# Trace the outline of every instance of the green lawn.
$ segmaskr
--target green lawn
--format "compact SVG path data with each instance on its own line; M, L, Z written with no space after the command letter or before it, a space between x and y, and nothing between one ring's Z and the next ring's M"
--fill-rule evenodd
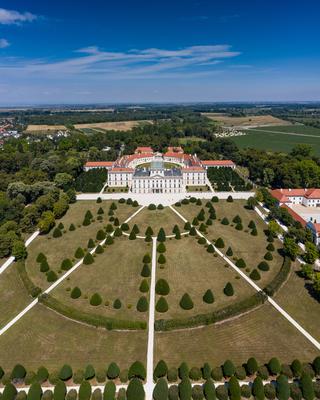
M17 264L13 263L0 275L0 327L4 326L8 322L13 318L24 308L30 303L31 303L32 299L28 294L19 276L17 269Z
M34 284L42 288L46 288L50 285L47 281L45 273L40 272L39 265L36 261L37 256L41 251L46 255L50 268L57 273L62 273L60 269L61 262L66 258L73 259L75 251L78 247L86 248L89 238L95 239L97 231L105 226L109 223L108 211L112 201L104 201L99 204L93 201L79 201L72 205L65 216L59 222L63 222L66 232L59 238L53 238L52 231L47 235L39 236L34 240L28 248L29 255L26 261L26 270ZM116 203L118 208L114 215L119 218L120 223L125 220L138 209L131 206ZM82 221L87 210L90 210L96 220L88 226L83 226ZM100 207L104 210L103 219L101 222L97 220L97 212ZM69 227L72 222L76 226L76 230L70 232Z
M142 278L140 274L143 266L142 257L148 252L151 256L152 247L152 243L147 243L143 240L129 240L127 236L123 236L119 238L115 238L115 243L106 247L104 253L96 256L94 264L88 265L82 265L66 280L53 291L52 295L63 303L85 312L91 312L108 317L113 317L121 319L146 320L148 313L146 312L141 313L136 310L136 304L142 294L139 289ZM90 305L90 298L95 292L99 293L103 300L102 304L98 306L94 306ZM79 287L82 293L81 297L77 299L71 299L70 292L66 289L73 289L76 285ZM113 309L113 301L119 298L122 304L121 309Z
M19 362L29 369L36 370L39 366L44 365L51 371L58 369L65 363L70 364L74 369L83 368L90 363L96 368L105 368L112 361L117 362L122 369L129 367L132 362L139 360L146 363L147 332L109 331L92 327L69 320L42 305L37 305L5 333L0 338L1 365L7 371Z
M282 126L258 128L246 130L246 135L230 138L241 148L252 148L270 151L290 152L295 145L300 144L307 144L312 146L314 154L320 156L320 129L304 126L300 126ZM289 135L290 132L297 133L299 135ZM305 136L307 135L311 135L315 137Z
M225 244L225 248L219 249L225 253L230 245L233 251L233 256L229 258L235 262L237 258L243 258L246 263L248 270L242 269L249 275L252 270L256 268L259 263L264 260L264 256L267 252L266 248L268 244L264 231L268 227L255 211L244 209L245 201L241 200L236 200L230 203L225 200L221 200L217 203L212 203L216 211L217 219L213 221L213 225L208 226L206 237L212 241L221 237ZM277 251L283 246L279 240L275 240L273 244L276 250L272 252L273 260L267 261L270 267L270 271L264 272L260 271L261 279L256 282L262 289L272 279L279 270L282 264L283 259ZM203 205L199 206L193 204L183 205L176 209L186 218L192 222L193 218L199 213L202 208L206 211L206 219L209 215L205 206L206 201L202 201ZM243 230L239 231L235 229L235 225L232 221L237 214L242 220ZM258 236L252 236L248 224L252 219L257 227ZM224 217L228 218L230 225L224 225L220 222Z
M169 366L178 366L182 361L186 361L190 366L202 366L204 362L208 362L213 366L221 365L226 359L231 359L236 365L240 365L253 355L261 363L265 363L272 357L277 356L283 363L290 362L296 358L306 362L314 359L319 353L317 349L295 328L271 306L267 304L258 309L240 317L223 323L196 329L156 333L156 340L155 363L162 359L166 361Z
M156 319L165 319L187 317L203 313L207 313L248 297L254 294L253 290L244 280L239 278L236 272L229 267L226 267L221 257L216 257L212 254L208 253L205 247L197 243L197 239L191 236L184 237L180 240L173 239L165 241L166 251L165 256L167 261L162 270L158 263L157 270L156 279L162 278L168 281L170 288L170 293L166 297L170 309L165 313L157 313ZM194 305L194 309L186 311L182 309L179 304L180 300L184 293L188 293L193 301ZM216 299L213 304L204 303L202 298L207 289L211 289ZM224 294L223 290L227 282L231 282L234 288L234 295L229 297Z
M135 223L138 227L142 236L145 232L148 226L151 226L154 232L154 235L156 235L161 227L165 230L166 235L172 235L172 230L175 225L178 225L181 232L185 231L183 230L184 222L169 208L171 207L166 207L162 210L149 210L145 208L133 218L131 219L130 224L131 228Z

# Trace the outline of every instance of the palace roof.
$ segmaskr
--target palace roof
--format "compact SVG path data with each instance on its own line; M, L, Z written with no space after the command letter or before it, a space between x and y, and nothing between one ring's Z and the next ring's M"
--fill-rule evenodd
M309 199L320 199L320 189L312 188L308 189L304 188L306 189L277 189L271 190L271 195L275 198L280 202L291 202L290 197L303 197Z
M85 167L112 167L114 163L114 161L88 161L87 163L86 161Z
M206 160L202 161L202 164L209 167L211 166L215 167L216 166L235 166L235 163L231 160Z

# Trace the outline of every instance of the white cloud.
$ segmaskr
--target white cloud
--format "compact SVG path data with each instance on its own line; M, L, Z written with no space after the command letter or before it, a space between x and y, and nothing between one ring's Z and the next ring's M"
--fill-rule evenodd
M23 22L31 22L38 18L37 17L37 16L29 12L21 12L13 10L3 9L5 8L0 8L0 24L10 25L13 24L19 24Z
M0 38L0 50L1 48L5 48L9 46L10 46L10 44L6 39Z

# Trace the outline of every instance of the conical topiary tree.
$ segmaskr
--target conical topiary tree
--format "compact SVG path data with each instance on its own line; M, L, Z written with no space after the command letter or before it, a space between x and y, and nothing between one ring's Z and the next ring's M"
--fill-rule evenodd
M228 257L234 256L233 255L233 251L231 247L228 247L226 254Z
M144 277L150 277L151 273L150 269L148 265L149 264L144 264L141 272L141 276Z
M245 261L241 258L237 260L236 263L235 263L238 268L245 268L246 266L246 265Z
M95 247L95 244L92 238L91 237L88 241L87 246L88 249L91 249Z
M122 231L120 227L117 227L114 232L114 237L118 237L122 236Z
M125 232L128 231L130 230L128 229L130 229L128 224L126 223L122 223L120 229L121 227L121 230Z
M273 244L271 243L269 243L266 248L266 250L270 251L271 252L275 251L275 248Z
M74 299L76 299L82 296L80 295L82 294L80 288L78 287L74 287L71 292L70 297Z
M49 270L47 273L47 281L49 282L53 282L57 280L58 278L57 274L52 270Z
M185 310L191 310L194 306L193 302L189 294L187 293L185 293L182 297L180 301L180 307Z
M166 247L164 243L162 242L161 241L157 247L157 252L160 253L165 253L166 251Z
M224 288L224 290L223 290L225 295L229 296L233 296L234 294L234 290L232 285L229 281Z
M64 259L61 264L61 269L65 271L69 270L72 266L72 264L71 260L67 258L68 259Z
M172 231L173 234L177 234L179 232L180 234L180 230L178 226L179 225L174 225L174 227Z
M148 236L152 236L154 232L153 231L151 227L149 226L148 226L145 232L145 235Z
M136 235L135 232L131 231L129 236L129 240L135 240L136 239Z
M170 288L168 283L166 280L161 278L160 280L159 278L155 286L155 290L158 295L162 295L165 296L169 294L170 290Z
M258 232L256 228L254 228L253 230L252 228L251 235L253 236L257 236L258 234Z
M84 257L84 252L82 248L80 247L78 247L74 254L75 258L80 259Z
M99 244L96 248L95 250L95 254L102 254L104 251L103 247Z
M214 247L211 243L207 248L207 252L210 253L214 253L215 252Z
M256 228L256 226L253 220L250 220L249 224L248 225L249 228L252 229Z
M207 227L206 226L204 223L201 223L199 229L200 232L206 232Z
M109 235L106 237L106 239L105 244L110 245L112 245L114 242L113 237Z
M274 260L273 259L272 253L268 251L264 256L264 259L268 261Z
M241 223L237 223L235 227L235 229L239 231L243 230L243 225Z
M137 304L137 311L141 312L145 312L149 310L148 309L149 306L147 298L145 296L141 296L138 301Z
M53 236L54 238L58 238L62 236L62 234L61 230L57 227L58 228L55 228L53 232Z
M90 305L95 306L97 306L101 304L102 303L102 299L99 293L95 293L91 296L90 301Z
M220 248L224 248L225 246L225 244L222 238L219 237L215 242L215 247Z
M94 261L94 259L91 253L88 252L84 257L83 262L85 265L89 265L93 263Z
M145 279L144 278L141 282L139 289L141 291L139 292L146 293L149 291L149 285L147 280Z
M96 239L100 241L104 240L106 236L105 232L103 230L99 230L96 235Z
M150 254L146 253L144 256L142 261L146 264L151 263L151 258Z
M242 223L242 220L240 216L238 215L236 215L233 219L232 221L237 224L238 223Z
M164 229L161 227L159 230L157 237L157 241L161 242L165 242L166 241L166 237Z
M221 221L221 224L224 225L229 225L229 221L228 218L224 217Z
M208 289L203 296L203 301L208 304L212 304L214 301L214 296L212 291L210 290L212 289Z
M164 360L160 360L157 364L154 370L154 376L155 378L159 378L163 377L167 375L168 369L166 362Z
M192 225L196 226L199 225L199 221L197 217L195 217L192 222Z
M168 304L165 298L161 296L158 300L155 308L157 312L162 313L167 312L169 307L168 308Z
M140 231L137 225L135 224L134 224L132 229L132 233L133 232L136 234L138 234Z
M194 226L192 226L189 232L189 235L192 236L196 236L197 234L196 230Z
M158 263L160 264L164 264L166 263L166 259L164 255L165 254L160 254L158 258Z
M256 269L255 269L249 274L251 275L249 275L251 279L257 281L261 279L261 276L258 270Z
M113 226L111 224L107 224L107 226L105 228L106 232L109 233L113 232Z
M263 261L258 264L258 269L262 271L268 271L270 269L269 264L265 261Z
M113 304L113 307L116 309L120 309L122 306L122 304L120 299L116 299Z
M45 260L41 262L40 267L40 272L48 272L50 268L48 263L47 260Z
M146 235L145 238L145 242L152 242L152 236L150 235Z
M100 215L104 214L104 211L102 207L99 207L98 211L97 212L98 215Z
M47 257L41 252L40 252L37 257L36 260L36 262L40 263L44 261L47 261Z
M108 379L115 379L119 376L120 372L120 368L118 366L115 362L111 362L107 370L107 375Z
M188 231L191 229L191 225L190 222L186 222L184 226L184 229Z

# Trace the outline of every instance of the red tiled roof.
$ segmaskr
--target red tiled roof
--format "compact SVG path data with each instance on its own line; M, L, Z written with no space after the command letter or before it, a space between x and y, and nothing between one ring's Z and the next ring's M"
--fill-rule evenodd
M85 167L112 167L112 166L114 163L114 161L88 161L87 163L86 161Z
M109 173L124 172L134 172L134 169L130 168L122 167L116 167L112 168L109 172Z
M201 162L203 163L201 164L208 166L227 166L231 165L233 166L236 164L231 160L205 160Z
M308 199L320 199L320 189L311 188L309 189L303 189L297 188L299 189L275 189L271 190L271 195L281 202L290 202L290 197L304 197Z
M189 166L191 167L182 168L182 171L185 172L200 171L204 171L204 168L200 166Z
M135 151L135 153L149 152L153 153L153 149L150 147L137 147Z
M164 157L182 158L186 157L185 156L185 154L171 151L166 151L168 152L164 153Z
M282 205L281 207L286 208L289 213L296 221L300 222L303 227L305 227L307 223L301 216L292 209L286 205Z
M320 189L309 189L307 192L305 197L309 199L319 199L320 197Z
M316 232L319 233L320 233L320 223L314 223L313 225L315 229Z
M168 148L168 152L181 153L182 153L185 151L181 148L183 147L178 146L178 147L169 146Z

